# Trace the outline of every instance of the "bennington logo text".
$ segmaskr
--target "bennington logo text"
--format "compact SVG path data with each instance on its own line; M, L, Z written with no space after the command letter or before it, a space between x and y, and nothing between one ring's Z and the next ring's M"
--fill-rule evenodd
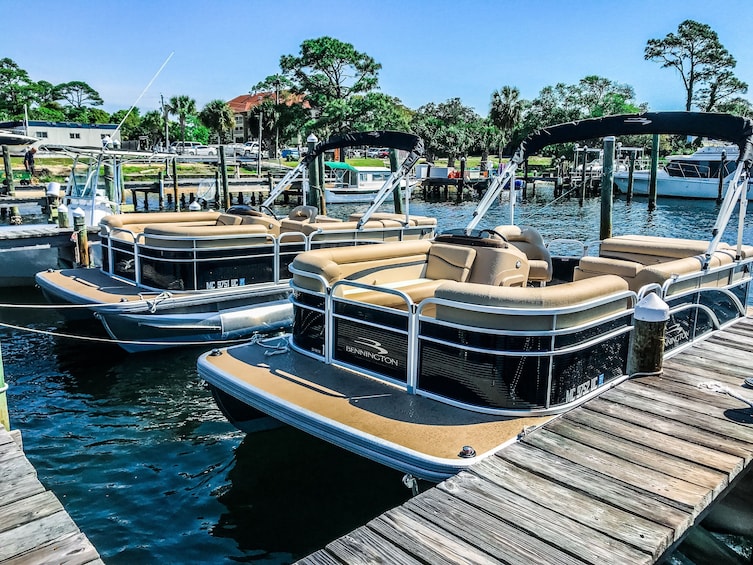
M398 360L388 356L387 357L388 351L382 347L380 342L366 338L359 338L353 341L365 348L356 347L349 345L345 345L345 351L348 353L393 366L398 366Z

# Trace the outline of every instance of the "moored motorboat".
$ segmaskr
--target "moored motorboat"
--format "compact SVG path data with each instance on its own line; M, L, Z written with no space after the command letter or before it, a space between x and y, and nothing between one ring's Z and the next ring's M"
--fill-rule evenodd
M355 166L344 162L332 161L324 161L325 170L330 171L330 178L325 180L324 192L326 202L331 204L350 203L364 203L371 202L381 187L391 174L390 168L374 166ZM412 189L410 179L403 179L401 183L403 188Z
M735 145L720 146L715 145L703 147L691 155L668 156L666 165L656 170L656 192L658 197L670 197L704 199L716 199L723 196L735 172L735 164L738 159L739 151ZM632 176L632 194L645 196L649 194L650 170L645 168L633 171ZM620 193L627 194L630 173L628 168L624 167L614 172L614 183ZM747 197L753 199L753 183L748 182ZM720 174L721 176L721 195L720 192Z
M527 138L499 179L493 182L466 229L429 240L345 249L318 249L299 255L291 264L294 314L292 335L265 343L216 349L199 357L198 371L220 400L225 415L243 429L257 410L383 464L426 479L440 480L483 459L554 416L580 404L627 379L635 303L654 292L669 306L665 351L672 353L744 316L750 286L753 246L720 241L736 204L743 203L748 170L753 160L752 122L732 116L656 113L633 116L616 116L550 127ZM510 224L477 231L477 225L527 156L550 144L615 134L668 132L680 134L690 130L711 133L737 144L742 157L709 241L626 234L601 240L598 256L582 256L576 265L551 255L534 227ZM741 222L746 208L740 204Z
M112 338L128 351L140 351L182 345L247 338L258 332L271 332L292 323L288 266L297 254L311 249L434 237L435 218L379 212L378 207L418 157L423 143L415 136L390 132L390 137L409 151L409 157L398 172L390 176L373 204L366 212L341 220L322 215L316 206L306 205L296 207L284 218L277 218L269 208L276 196L275 191L260 207L264 212L245 206L232 207L225 212L140 213L108 216L101 221L102 269L47 270L36 275L37 284L52 302L76 306L64 312L77 317L95 314ZM324 143L302 161L301 172L326 147L336 143L363 144L359 134ZM291 178L287 177L278 185L280 191L290 184Z

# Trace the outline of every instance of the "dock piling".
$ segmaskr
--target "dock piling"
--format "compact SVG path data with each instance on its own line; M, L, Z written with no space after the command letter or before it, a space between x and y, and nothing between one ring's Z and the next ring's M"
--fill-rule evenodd
M84 211L80 208L76 208L73 212L74 234L76 235L77 249L76 255L80 266L85 267L89 267L90 265L88 243L88 238L85 215Z
M657 190L658 155L659 153L659 134L654 134L652 138L652 146L648 198L648 210L652 211L656 208Z
M600 239L605 239L612 236L613 189L614 177L615 136L606 136L603 141L603 161L601 183L601 207L600 230Z
M635 375L656 374L662 371L666 327L669 316L669 307L656 293L650 293L639 301L635 308L634 319L634 329L631 335L627 369L628 375Z
M6 430L10 430L9 414L6 395L9 386L5 383L1 347L0 349L0 426L4 427Z

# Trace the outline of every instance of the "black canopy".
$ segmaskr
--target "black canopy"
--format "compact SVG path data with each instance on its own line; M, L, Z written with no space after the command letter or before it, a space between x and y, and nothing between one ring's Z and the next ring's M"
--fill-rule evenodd
M304 160L307 165L319 155L331 149L356 146L388 147L413 152L419 155L423 154L424 146L422 139L415 135L402 132L381 130L383 131L353 132L334 136L327 140L319 143L315 146L313 152L304 156Z
M543 128L528 136L520 145L512 160L517 164L521 164L528 155L534 154L549 145L576 141L614 135L653 134L695 135L733 143L739 147L740 153L739 161L743 161L749 168L753 162L753 123L750 119L719 113L687 112L647 112L640 114L616 115L570 122Z

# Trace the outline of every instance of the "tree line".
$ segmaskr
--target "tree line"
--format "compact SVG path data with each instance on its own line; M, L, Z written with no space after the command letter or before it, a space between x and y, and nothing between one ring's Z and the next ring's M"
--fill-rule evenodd
M254 110L267 146L274 151L278 145L298 142L314 132L321 140L339 132L394 129L416 133L424 139L428 158L447 157L452 166L456 158L469 154L502 154L505 149L541 127L584 118L649 110L647 103L637 101L633 87L596 75L586 76L576 83L545 86L533 100L523 100L517 87L507 85L491 92L488 115L482 116L456 98L410 110L399 99L379 91L378 75L382 65L369 55L356 50L354 46L331 37L303 40L299 53L280 57L280 71L251 86L250 93L262 95L262 101ZM685 110L715 111L753 117L753 106L744 96L749 86L734 75L736 61L709 26L688 19L663 38L648 40L643 57L675 72L680 77L685 96ZM98 93L85 82L77 81L56 85L43 81L35 82L13 61L7 58L0 60L0 119L22 119L25 106L31 119L93 123L121 123L128 110L108 114L98 107L104 103ZM189 95L175 95L163 104L162 111L149 111L142 116L136 107L122 124L121 133L126 140L146 135L152 144L164 142L166 121L172 116L178 120L167 124L169 129L178 129L182 140L227 142L235 121L232 112L224 100L213 100L200 110Z

